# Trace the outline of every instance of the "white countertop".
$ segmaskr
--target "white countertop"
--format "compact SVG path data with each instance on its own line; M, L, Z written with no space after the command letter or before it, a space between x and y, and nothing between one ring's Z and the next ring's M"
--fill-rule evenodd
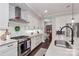
M59 47L54 46L54 45L52 41L47 51L45 56L71 56L76 55L75 52L75 50L74 49L70 49Z
M17 41L17 40L12 39L8 39L4 41L3 42L0 38L0 46L5 44ZM41 35L43 34L41 33L38 34L28 35L30 37ZM27 35L26 34L26 36L27 36Z
M5 44L17 41L18 40L8 39L4 41L0 40L0 46L1 46Z
M30 37L39 36L40 35L44 35L42 34L34 34L32 35L27 35Z

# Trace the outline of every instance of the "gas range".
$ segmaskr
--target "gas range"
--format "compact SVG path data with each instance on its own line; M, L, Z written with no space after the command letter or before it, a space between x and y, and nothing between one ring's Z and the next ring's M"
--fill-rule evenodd
M18 55L21 56L28 55L31 51L31 38L30 40L29 36L18 36L14 37L11 37L11 39L19 40L18 41Z

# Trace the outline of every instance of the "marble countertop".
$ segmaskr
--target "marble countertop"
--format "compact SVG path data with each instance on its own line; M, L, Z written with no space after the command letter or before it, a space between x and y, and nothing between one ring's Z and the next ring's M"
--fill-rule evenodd
M7 44L7 43L16 42L18 40L8 39L4 41L0 40L0 46Z
M30 38L33 37L41 35L44 35L42 33L38 34L28 35Z
M75 56L77 54L75 52L77 51L74 49L70 49L66 48L58 47L53 44L53 43L52 41L47 51L45 56Z
M0 39L0 46L1 46L8 43L14 42L19 40L14 40L14 39L7 39L8 40L3 41ZM42 35L42 33L39 33L40 34L26 35L26 36L29 36L30 38L35 36ZM25 35L24 36L25 36Z
M24 36L28 36L29 38L41 35L44 35L44 33L38 33L40 34L34 33L32 34L30 33L27 34L19 35L10 36L13 37Z

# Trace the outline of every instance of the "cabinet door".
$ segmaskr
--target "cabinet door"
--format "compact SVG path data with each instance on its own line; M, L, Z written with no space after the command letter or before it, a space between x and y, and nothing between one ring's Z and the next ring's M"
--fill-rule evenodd
M40 35L39 40L40 44L42 41L42 35Z
M0 56L17 56L17 50L15 46L13 49L8 51L8 52L1 54Z
M7 3L0 3L0 29L7 29L8 27L9 15L9 4Z
M34 41L36 41L35 45L38 46L39 44L39 36L40 35L36 36L36 40Z
M35 37L32 37L31 40L31 49L32 51L35 47Z
M13 42L15 43L10 43L3 46L0 46L0 56L5 56L3 55L7 56L11 55L16 56L17 54L17 42Z
M36 46L37 48L37 37L35 36L31 38L31 50L33 50Z
M36 39L36 44L37 46L41 43L42 39L41 41L41 35L38 35Z

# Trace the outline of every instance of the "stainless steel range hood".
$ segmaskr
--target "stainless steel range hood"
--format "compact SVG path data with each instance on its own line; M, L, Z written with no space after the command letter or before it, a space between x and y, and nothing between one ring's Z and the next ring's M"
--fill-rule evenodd
M29 22L21 18L21 8L19 7L15 7L15 18L11 19L8 20L11 21L12 21L24 23L29 23Z

